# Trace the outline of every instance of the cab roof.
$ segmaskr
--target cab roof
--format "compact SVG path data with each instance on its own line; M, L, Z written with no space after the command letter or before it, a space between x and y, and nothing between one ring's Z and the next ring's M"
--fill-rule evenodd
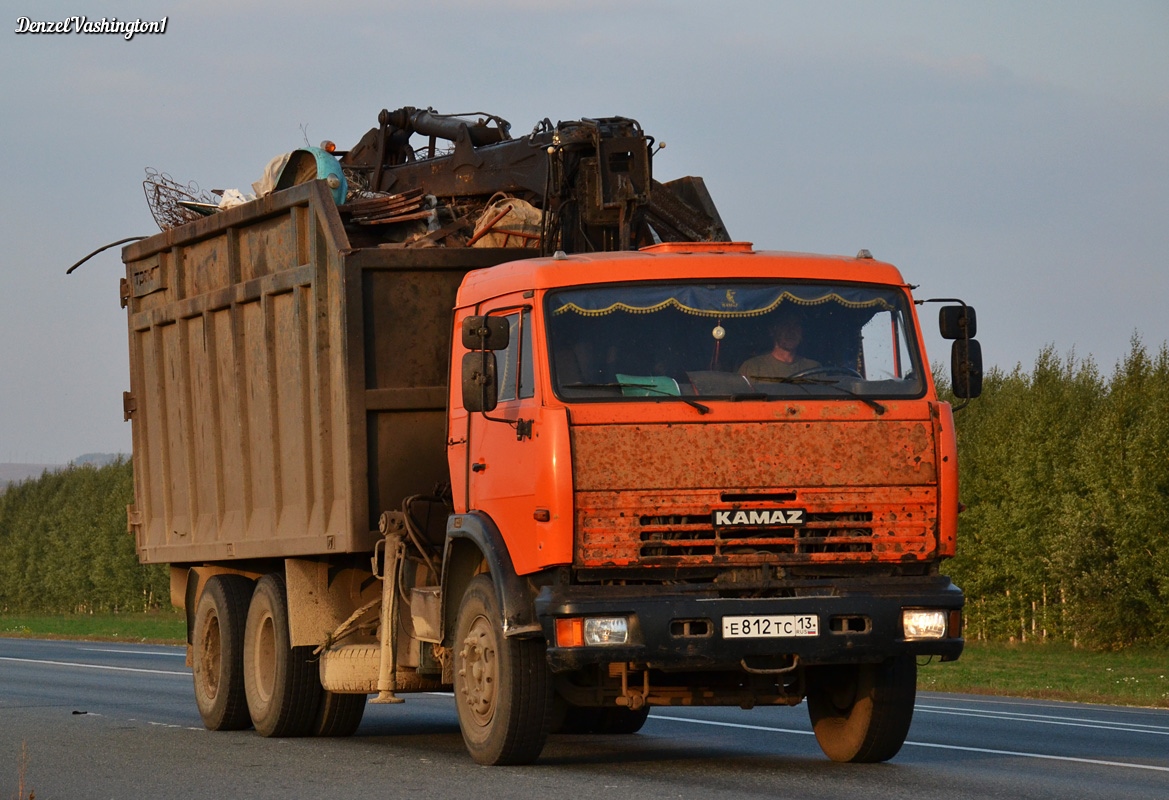
M725 279L820 280L904 286L904 279L894 266L873 259L864 251L854 257L771 251L757 251L747 242L705 242L701 243L668 243L631 251L587 253L519 260L467 273L458 293L457 306L463 307L495 297L528 290L544 290L581 285L656 280Z

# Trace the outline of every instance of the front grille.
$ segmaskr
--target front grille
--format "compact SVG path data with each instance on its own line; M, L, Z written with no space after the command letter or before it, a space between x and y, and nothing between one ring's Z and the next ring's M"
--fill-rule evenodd
M773 554L788 555L835 553L871 553L873 549L872 512L822 513L809 514L805 525L789 527L755 527L715 528L711 516L640 517L640 558L652 558L678 556L713 556Z
M867 487L847 490L802 490L797 500L785 503L745 502L732 504L737 516L739 509L748 513L770 511L769 524L716 524L715 512L727 513L720 493L707 491L651 492L576 492L576 517L575 567L588 569L633 566L684 568L708 566L723 567L820 563L901 563L931 559L937 551L936 489L932 487ZM775 509L798 508L804 512L802 525L775 513Z

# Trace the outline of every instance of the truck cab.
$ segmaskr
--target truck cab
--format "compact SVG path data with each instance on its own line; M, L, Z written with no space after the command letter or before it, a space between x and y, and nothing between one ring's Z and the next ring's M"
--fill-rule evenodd
M453 355L448 447L455 515L462 528L490 530L534 600L532 614L514 616L510 636L542 638L557 697L569 717L607 706L619 727L656 704L796 704L807 696L818 736L829 755L842 760L884 760L900 749L912 711L917 656L954 660L962 652L962 594L938 569L954 553L958 514L956 444L950 405L938 401L909 287L895 267L871 259L760 252L745 243L662 244L635 252L552 256L469 273L458 295ZM860 722L857 699L890 684L883 706ZM466 330L498 332L478 340Z

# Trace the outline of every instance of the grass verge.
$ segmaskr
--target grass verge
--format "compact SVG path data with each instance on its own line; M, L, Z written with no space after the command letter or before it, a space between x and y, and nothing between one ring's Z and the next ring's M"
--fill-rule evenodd
M1116 652L1092 652L1062 644L968 643L962 656L957 662L943 664L936 662L919 668L918 688L922 691L953 692L1012 696L1108 704L1169 708L1169 649L1134 648Z
M0 636L28 638L98 640L182 644L186 642L186 625L184 612L168 610L143 613L42 615L28 614L0 614Z
M1091 652L1061 644L968 643L961 659L951 663L933 662L919 668L919 690L1023 697L1121 705L1169 708L1169 650L1145 648L1113 652ZM0 636L38 638L58 638L183 644L186 638L184 614L176 610L144 613L75 615L20 615L0 614Z

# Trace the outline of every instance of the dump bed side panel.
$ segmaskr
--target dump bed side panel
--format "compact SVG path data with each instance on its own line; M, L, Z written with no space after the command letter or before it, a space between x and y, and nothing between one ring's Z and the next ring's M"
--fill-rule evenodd
M129 515L143 562L183 563L364 552L373 549L380 512L399 509L405 496L430 493L450 479L445 457L447 380L452 312L458 287L466 271L533 254L512 249L371 247L352 251L337 208L322 183L298 186L155 236L124 249L132 380L126 410L133 423L136 502Z
M141 559L148 562L205 561L347 551L367 545L353 517L352 449L347 434L346 380L349 367L343 255L348 243L331 200L317 184L309 184L187 225L126 248L131 385L128 413L133 423L136 505L131 514Z

